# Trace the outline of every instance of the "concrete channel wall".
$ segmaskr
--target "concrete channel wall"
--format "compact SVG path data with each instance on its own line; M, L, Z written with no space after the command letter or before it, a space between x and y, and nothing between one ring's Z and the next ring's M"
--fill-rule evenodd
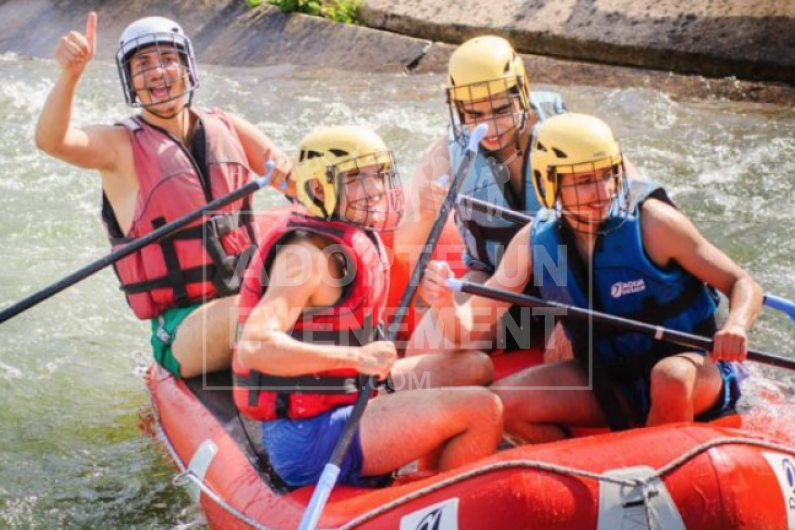
M795 0L493 0L489 2L425 0L368 0L360 15L368 27L346 26L304 15L285 15L269 5L251 9L241 0L0 0L0 53L10 52L37 57L50 57L58 38L71 29L84 31L86 14L91 10L99 12L98 58L112 61L122 29L138 17L158 15L177 19L193 39L200 62L233 66L293 64L340 69L348 71L430 73L443 72L455 44L480 33L496 33L508 37L520 51L534 54L525 56L531 83L568 84L620 87L649 86L683 98L709 96L784 104L795 103L795 31L790 16L795 17ZM690 75L670 74L668 70L686 72Z
M430 42L363 27L354 27L337 24L316 17L283 15L278 9L268 6L251 9L241 0L0 0L0 53L11 52L39 57L51 57L58 38L73 28L84 33L86 16L92 9L98 12L98 59L112 61L118 46L118 37L128 23L145 16L166 16L179 22L193 41L200 62L233 66L257 66L289 63L368 71L400 71L423 55Z
M508 37L519 51L589 61L618 64L715 77L733 76L749 80L795 83L795 3L791 0L487 0L368 0L360 15L368 26L413 36L456 44L485 31Z

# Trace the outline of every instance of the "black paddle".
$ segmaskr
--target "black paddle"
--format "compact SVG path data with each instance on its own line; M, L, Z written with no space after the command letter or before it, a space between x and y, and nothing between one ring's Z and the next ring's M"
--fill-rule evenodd
M460 207L466 208L490 215L495 215L507 221L523 225L532 221L533 217L524 213L508 209L468 196L461 196L458 200ZM795 322L795 302L776 295L766 294L764 297L764 305L770 308L785 313Z
M466 195L462 195L458 200L459 206L463 211L469 209L486 214L491 215L516 224L527 224L533 220L533 216L526 213L520 212L506 208Z
M205 215L253 193L267 186L274 166L269 162L267 175L260 177L246 185L199 208L165 225L142 237L136 239L105 256L43 289L0 311L0 324L94 274L120 260L165 237Z
M452 290L496 300L520 306L559 309L565 311L563 318L573 318L581 320L590 320L595 323L651 336L656 340L664 341L712 352L713 342L712 338L695 335L595 311L546 300L531 296L488 287L470 282L453 279L448 279L445 284ZM749 360L776 367L795 369L795 360L773 354L749 350L748 355Z
M443 229L454 201L474 161L478 146L488 130L486 124L481 124L470 135L469 142L445 199L438 213L419 258L413 270L407 287L403 294L395 315L388 329L384 340L394 341L408 310L408 306L415 293L425 269ZM362 386L353 410L346 423L329 462L325 467L299 526L299 530L314 530L338 478L342 461L352 441L369 399L371 388L376 388L371 377Z

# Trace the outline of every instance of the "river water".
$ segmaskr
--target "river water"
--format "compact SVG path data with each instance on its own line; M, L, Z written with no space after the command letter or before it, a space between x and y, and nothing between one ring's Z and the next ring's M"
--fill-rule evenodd
M118 291L115 276L108 269L0 326L0 528L202 528L202 518L183 490L171 485L173 470L161 452L139 428L139 417L149 409L141 374L152 358L148 348L148 325L135 320ZM640 170L667 186L672 196L706 236L754 274L768 292L795 299L795 212L791 205L795 184L795 111L788 108L718 101L677 102L653 90L544 86L562 93L570 109L600 115L613 126L625 149ZM0 63L0 245L4 258L0 273L0 307L4 307L108 252L99 220L100 188L97 175L74 168L36 152L32 139L36 120L57 73L55 62L2 55ZM423 149L444 131L447 118L440 76L372 75L282 67L254 69L204 67L197 100L200 105L217 106L243 115L287 150L314 126L354 123L373 127L397 154L404 181L408 181ZM127 115L114 64L91 64L79 88L74 117L76 124L111 123ZM795 323L767 309L754 330L751 342L755 348L795 357ZM793 374L751 366L759 380L791 392ZM260 193L255 206L262 209L282 202L273 191Z

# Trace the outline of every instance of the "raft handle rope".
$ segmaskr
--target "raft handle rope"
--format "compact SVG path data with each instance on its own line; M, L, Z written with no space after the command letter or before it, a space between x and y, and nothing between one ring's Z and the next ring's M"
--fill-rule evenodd
M225 500L200 478L191 471L181 459L167 436L165 435L156 406L152 399L151 406L156 433L158 441L162 443L172 459L178 467L179 471L172 479L172 485L179 487L185 487L192 483L203 493L217 505L228 513L247 525L257 530L274 530L262 524L251 518L231 505Z
M382 514L421 497L472 478L493 472L514 468L528 469L592 479L601 482L607 482L622 486L640 488L643 494L648 529L660 529L648 508L650 498L657 494L652 482L672 472L700 454L720 445L746 445L770 449L795 455L795 447L762 440L756 440L737 437L716 438L696 447L657 470L653 475L640 479L624 479L570 467L531 460L510 460L484 466L449 478L396 499L360 516L333 530L350 530Z
M221 508L245 524L257 530L273 530L272 528L265 526L244 514L232 506L221 497L201 479L188 469L186 469L175 476L172 482L175 486L184 487L191 483L195 485L210 499Z
M737 437L724 437L715 439L697 446L658 469L651 475L642 479L624 479L570 467L532 460L510 460L487 465L449 478L401 497L363 514L344 525L331 530L350 530L385 513L424 496L484 474L515 468L542 471L567 476L574 476L627 487L641 488L646 509L647 527L651 530L659 528L648 509L649 501L656 493L653 482L671 473L702 453L721 445L745 445L774 450L795 456L795 447L762 440L756 440ZM156 413L155 420L158 436L181 471L171 480L175 486L184 487L191 483L195 485L210 499L235 518L257 530L273 530L252 519L232 506L217 494L213 489L186 467L165 435Z

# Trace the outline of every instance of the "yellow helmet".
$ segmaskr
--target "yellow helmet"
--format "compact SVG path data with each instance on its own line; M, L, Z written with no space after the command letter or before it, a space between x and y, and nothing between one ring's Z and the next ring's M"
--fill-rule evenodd
M519 100L522 118L515 120L514 127L521 129L525 126L526 114L530 109L529 90L525 68L522 60L516 53L509 42L501 37L485 35L468 40L456 49L449 60L447 86L447 100L451 116L451 122L457 139L465 129L460 103L487 101L497 95L508 92Z
M523 109L529 110L529 91L525 69L522 59L518 56L509 42L501 37L486 35L470 39L457 48L450 58L448 70L448 96L451 101L467 102L485 99L508 89L516 88L520 96Z
M588 115L572 113L565 113L550 118L537 126L534 135L531 154L534 187L540 204L547 208L554 208L558 196L560 175L586 172L615 167L617 178L617 190L621 190L621 177L622 155L620 147L609 126L598 118Z
M320 129L308 134L301 140L294 167L298 200L306 207L308 215L330 219L334 217L368 228L387 230L397 228L403 211L402 192L393 155L379 136L366 128L350 126L338 126ZM375 227L366 225L367 219L349 219L337 212L342 197L346 196L348 185L343 185L340 176L359 169L376 167L376 175L385 179L376 199L385 198L385 211L371 211L387 218L384 226ZM365 197L368 204L372 203L374 197ZM355 200L348 197L347 202Z

